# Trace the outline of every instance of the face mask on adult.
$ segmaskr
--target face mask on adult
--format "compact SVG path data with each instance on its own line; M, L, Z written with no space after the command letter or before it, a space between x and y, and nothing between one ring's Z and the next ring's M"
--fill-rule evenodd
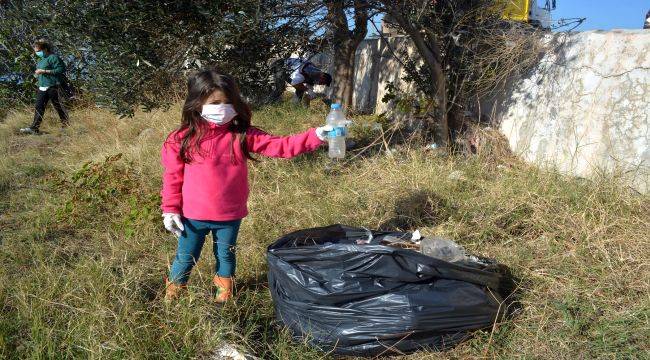
M37 51L35 52L37 56L41 58L44 57L45 54L44 53L42 50Z
M232 104L212 104L208 105L203 105L201 116L208 121L214 123L218 125L222 125L230 122L237 114L237 113Z

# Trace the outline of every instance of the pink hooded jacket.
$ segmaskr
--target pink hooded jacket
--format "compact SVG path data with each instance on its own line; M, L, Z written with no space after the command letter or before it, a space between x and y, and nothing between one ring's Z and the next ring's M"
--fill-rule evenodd
M177 213L189 219L223 221L242 219L248 214L247 203L249 193L247 161L237 141L233 139L233 155L231 159L231 140L235 135L224 126L208 123L208 127L200 145L202 155L195 154L192 162L186 165L179 156L180 144L176 138L177 131L171 133L163 144L161 155L164 169L161 196L163 213ZM249 152L271 157L290 158L317 149L323 142L317 136L314 128L299 134L288 136L274 136L252 127L248 130L246 140Z

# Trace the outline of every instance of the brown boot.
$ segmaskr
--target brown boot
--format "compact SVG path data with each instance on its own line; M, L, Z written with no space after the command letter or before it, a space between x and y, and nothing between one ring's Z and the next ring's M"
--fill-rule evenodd
M167 302L175 300L180 296L181 292L185 290L188 286L184 284L183 285L177 284L169 281L168 278L165 278L165 283L166 287L165 296L164 300Z
M215 275L213 282L217 288L217 292L214 300L218 303L224 303L229 300L232 296L233 285L233 281L232 277L222 277Z

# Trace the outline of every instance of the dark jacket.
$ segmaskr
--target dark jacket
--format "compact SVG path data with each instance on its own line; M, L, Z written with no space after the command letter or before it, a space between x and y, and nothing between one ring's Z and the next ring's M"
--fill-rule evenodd
M38 69L50 70L53 72L50 74L38 74L38 87L47 87L54 86L62 84L62 77L65 71L65 65L58 55L54 54L48 54L39 60L36 67Z

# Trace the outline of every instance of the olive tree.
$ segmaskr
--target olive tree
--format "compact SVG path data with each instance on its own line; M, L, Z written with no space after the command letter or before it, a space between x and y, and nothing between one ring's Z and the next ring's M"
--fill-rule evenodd
M366 38L368 21L371 16L370 6L367 0L288 0L284 7L281 16L285 21L292 23L301 23L309 32L309 39L300 44L303 49L308 49L312 51L325 51L330 54L333 62L331 97L342 103L345 107L352 108L354 81L355 54L360 42Z
M35 88L33 51L30 45L35 38L43 36L49 38L68 66L68 76L90 101L110 109L123 116L131 115L139 107L148 110L169 104L183 84L187 70L207 66L217 66L238 78L244 95L254 102L264 102L272 87L270 60L288 56L299 44L307 31L293 23L279 21L276 15L282 7L283 0L244 0L235 2L224 0L167 1L161 2L139 0L129 1L67 0L45 2L33 0L9 0L0 5L0 99L6 106L30 99Z
M369 0L372 8L385 14L384 22L398 29L410 39L417 51L417 57L410 57L405 53L395 54L404 64L407 77L428 100L421 107L422 115L427 121L429 131L438 145L447 146L455 133L463 128L464 114L477 100L504 84L511 74L525 70L538 59L540 46L538 39L534 34L537 30L528 24L506 21L502 15L506 2L498 0L412 0L408 1L392 0Z

